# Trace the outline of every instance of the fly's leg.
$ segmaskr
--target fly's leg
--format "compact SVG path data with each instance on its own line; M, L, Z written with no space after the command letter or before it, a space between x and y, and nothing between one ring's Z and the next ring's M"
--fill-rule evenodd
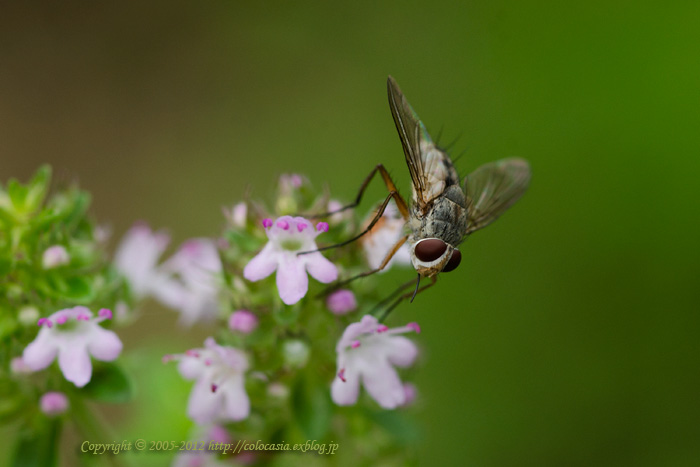
M363 182L356 197L354 202L340 208L336 210L319 214L303 216L309 218L319 218L326 217L357 207L360 203L366 189L371 181L378 172L381 176L386 186L389 191L398 193L398 191L386 168L382 164L378 164L368 175ZM397 206L402 216L407 220L409 216L409 212L407 204L399 195L396 199Z
M398 206L400 202L406 203L396 191L391 191L378 210L375 216L367 227L361 233L350 239L338 244L326 246L315 250L299 252L297 255L302 255L335 248L343 246L357 240L366 234L371 231L372 227L377 223L382 216L389 202L393 198L397 203ZM401 240L401 244L407 240L407 236ZM392 257L395 252L392 248ZM398 250L397 246L396 250Z
M402 292L415 284L415 280L413 279L401 285L393 292L388 296L380 302L375 305L369 313L369 314L374 315L380 310L381 310L387 305L392 302Z
M431 279L431 283L419 288L414 292L409 292L402 295L393 302L384 312L379 319L379 322L383 322L388 316L393 309L397 306L404 300L413 297L417 294L433 286L437 282L437 277L433 276Z
M408 237L407 235L399 239L395 245L391 249L384 258L381 264L376 269L372 269L344 280L339 281L328 287L325 290L318 295L323 296L327 295L343 286L348 284L353 281L362 277L366 277L384 269L391 259L406 241Z

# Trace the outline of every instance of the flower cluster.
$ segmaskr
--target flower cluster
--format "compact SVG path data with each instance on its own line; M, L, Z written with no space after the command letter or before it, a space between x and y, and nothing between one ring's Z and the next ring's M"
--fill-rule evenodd
M14 307L12 339L20 343L7 362L13 382L29 388L30 398L17 392L6 406L35 404L37 415L58 423L64 418L85 416L82 399L90 397L121 401L129 399L130 381L116 361L123 351L122 341L112 326L133 323L144 300L151 298L179 313L179 322L187 327L206 325L210 336L201 346L162 357L165 362L175 361L181 377L193 382L186 407L181 411L195 423L193 440L268 440L345 439L349 436L386 456L402 456L400 442L381 434L386 430L373 413L407 407L415 399L415 387L402 383L402 374L418 359L418 346L404 334L421 331L416 323L390 328L371 314L384 297L369 280L333 285L338 281L377 267L403 231L403 220L390 208L363 240L321 252L322 247L341 243L368 223L351 210L342 210L341 203L315 191L306 178L295 174L281 176L272 209L249 199L223 211L228 223L221 237L188 239L164 259L171 237L140 222L126 232L111 261L104 251L106 231L79 220L85 209L79 190L67 193L60 203L47 206L51 216L41 213L49 177L42 171L26 188L21 205L0 189L0 225L9 232L19 224L31 226L18 232L41 232L46 218L67 220L65 227L9 244L10 235L0 232L0 253L7 251L12 260L0 259L0 265L13 264L5 283L7 302L0 301L0 309ZM196 453L184 453L174 458L175 465L223 465L224 458L215 448ZM269 461L259 453L236 453L235 462L245 464ZM388 266L407 264L407 254L402 248ZM339 211L321 219L293 214L321 212ZM379 461L375 453L360 462ZM31 382L38 375L45 375L43 381ZM369 400L360 398L363 386Z
M202 285L200 297L209 297L215 322L220 324L217 336L208 338L203 347L165 356L164 361L177 361L180 375L194 382L185 412L198 425L198 434L214 424L244 439L267 439L300 429L310 436L320 429L320 436L340 436L327 416L357 405L358 417L365 403L359 404L362 386L377 408L384 410L409 406L415 397L415 386L401 382L400 372L412 365L418 356L418 346L403 334L420 332L416 323L391 329L366 312L383 298L369 281L352 283L343 288L325 290L336 281L376 267L403 233L403 222L395 208L387 210L381 220L363 240L338 250L318 251L319 247L341 242L363 225L352 211L343 211L320 221L289 213L339 210L342 204L316 196L304 176L286 175L281 177L279 193L272 211L249 200L224 211L229 225L217 242L218 254L214 254L214 241L209 253L201 248L196 280ZM176 258L187 253L193 258L196 250L190 240L171 258L159 266L152 261L150 294L163 303L182 310L183 284L196 282L185 278L195 263ZM198 456L179 456L177 462L217 462L221 460L210 453ZM390 265L409 264L407 251L401 249ZM180 282L179 295L173 292L172 278L176 270ZM190 313L192 324L205 321L205 313ZM370 424L365 436L372 441L379 427Z

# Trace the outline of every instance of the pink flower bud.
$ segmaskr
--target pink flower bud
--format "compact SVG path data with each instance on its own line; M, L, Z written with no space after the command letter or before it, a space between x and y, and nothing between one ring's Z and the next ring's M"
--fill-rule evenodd
M258 327L258 319L255 314L247 310L238 310L231 315L228 322L229 328L233 331L237 331L246 334L250 333Z
M357 304L356 299L352 291L346 289L342 289L334 292L327 297L326 304L330 311L337 315L341 315L349 313L357 308Z
M68 408L69 403L65 394L61 392L48 392L43 395L40 400L40 407L42 412L50 416L58 415L64 413Z

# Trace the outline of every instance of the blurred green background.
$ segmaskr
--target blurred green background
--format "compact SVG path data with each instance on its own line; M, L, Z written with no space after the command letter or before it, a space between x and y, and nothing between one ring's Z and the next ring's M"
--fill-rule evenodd
M517 466L578 465L691 466L700 463L700 405L698 401L699 204L700 2L527 2L498 0L489 2L273 2L245 5L241 2L136 2L84 5L3 4L0 16L0 178L27 178L43 161L53 164L58 184L75 181L94 194L93 214L112 225L116 239L138 218L171 230L176 244L191 236L217 235L223 224L221 208L241 199L248 185L255 197L268 197L279 173L303 172L317 185L328 183L335 197L350 199L373 164L384 162L407 194L409 179L386 99L386 76L392 74L433 135L442 131L443 144L459 138L451 150L463 175L487 161L518 155L532 162L533 176L530 192L503 219L467 240L461 269L441 277L439 285L396 311L395 322L420 321L424 354L418 374L420 401L417 413L425 428L418 454L423 465ZM125 335L127 359L141 379L138 400L127 409L108 410L118 438L183 439L190 424L170 422L181 419L189 386L174 369L142 357L200 344L208 331L185 332L174 325L176 314L155 307ZM378 183L362 209L384 195ZM411 272L393 271L392 281L404 281Z

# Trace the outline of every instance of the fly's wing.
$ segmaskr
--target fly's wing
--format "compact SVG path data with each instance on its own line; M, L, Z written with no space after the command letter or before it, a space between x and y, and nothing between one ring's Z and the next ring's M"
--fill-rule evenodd
M412 181L413 191L413 200L424 213L431 202L445 191L446 187L459 182L459 177L449 157L434 144L425 127L401 91L393 77L389 76L387 84L389 102L392 114L403 148Z
M509 158L483 165L467 176L465 180L465 191L467 198L468 228L465 234L469 234L486 226L495 220L519 199L527 189L530 178L530 167L526 160L516 158Z

